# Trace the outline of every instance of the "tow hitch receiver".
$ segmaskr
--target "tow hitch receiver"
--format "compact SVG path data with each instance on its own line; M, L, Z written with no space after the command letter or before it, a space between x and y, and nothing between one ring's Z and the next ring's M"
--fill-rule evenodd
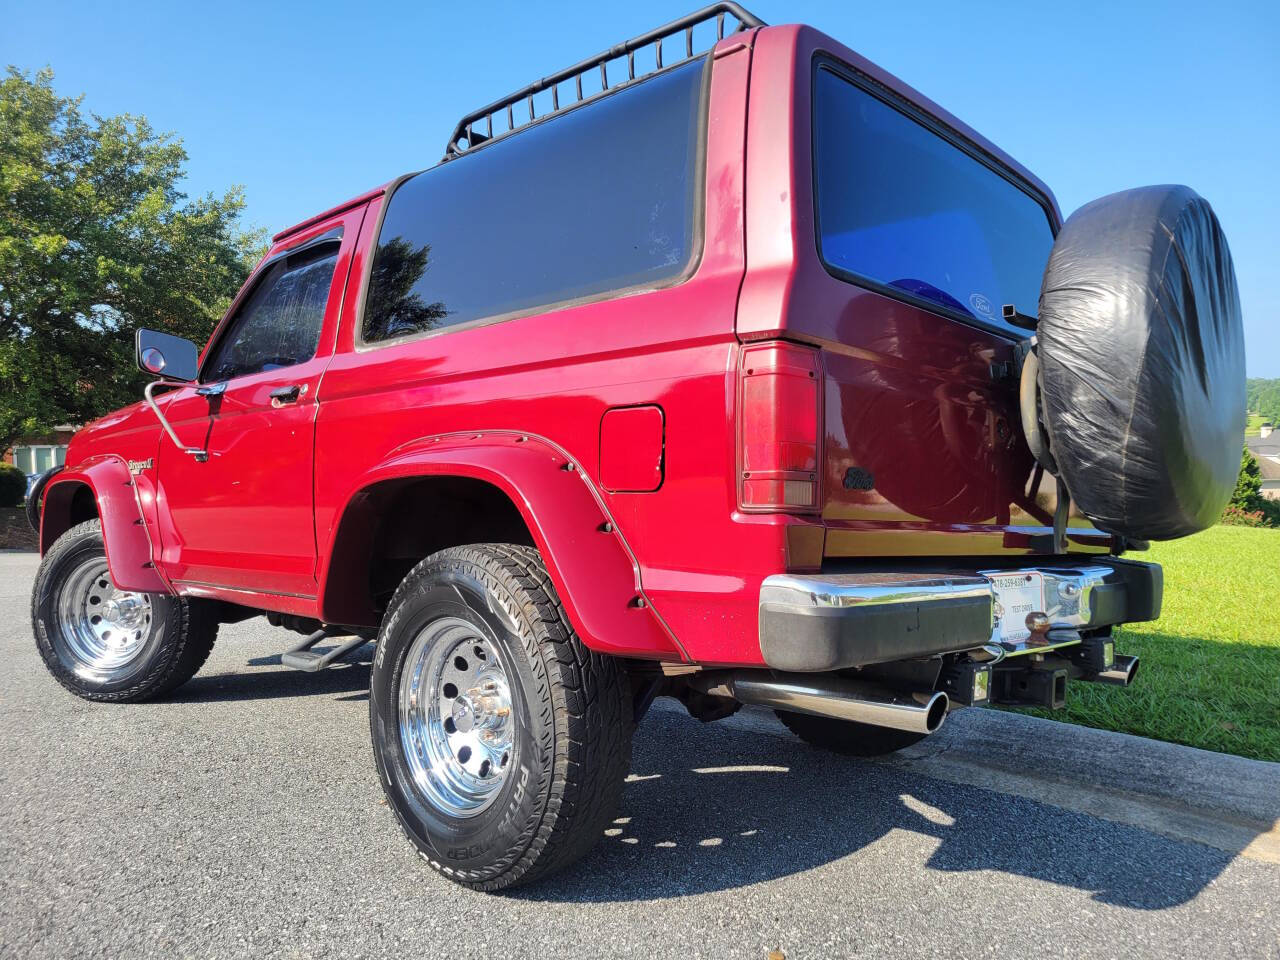
M1056 710L1065 706L1065 690L1068 679L1122 686L1130 685L1136 675L1139 661L1136 656L1114 654L1114 643L1109 636L1087 637L1079 646L1057 650L1052 654L1026 658L1014 658L1000 662L991 668L990 701L998 704L1042 707Z
M1042 707L1054 710L1065 708L1065 694L1069 672L1066 667L1053 667L1042 664L1033 664L1028 666L997 666L992 670L991 701L998 704Z
M943 669L938 680L938 688L947 693L950 700L965 706L981 705L987 703L991 695L992 668L986 663L962 662L953 664Z

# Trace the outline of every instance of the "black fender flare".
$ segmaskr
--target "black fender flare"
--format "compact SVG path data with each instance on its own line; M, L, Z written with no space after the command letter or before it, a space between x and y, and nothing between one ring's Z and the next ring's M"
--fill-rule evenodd
M41 517L44 491L50 480L58 473L65 469L64 465L56 465L38 476L31 488L25 502L25 513L27 521L39 538L41 525Z

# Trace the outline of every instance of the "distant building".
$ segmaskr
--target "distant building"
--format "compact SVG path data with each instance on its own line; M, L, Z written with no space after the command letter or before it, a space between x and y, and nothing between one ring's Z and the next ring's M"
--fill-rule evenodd
M11 448L3 452L3 462L15 465L30 479L54 466L64 464L68 444L77 427L67 425L55 427L49 435L22 438Z
M1259 437L1247 439L1246 445L1258 463L1262 480L1261 494L1268 499L1280 501L1280 435L1276 435L1270 423L1263 423Z

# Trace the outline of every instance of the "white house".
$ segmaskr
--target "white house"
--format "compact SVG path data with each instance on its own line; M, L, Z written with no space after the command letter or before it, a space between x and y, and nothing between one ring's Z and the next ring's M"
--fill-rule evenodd
M1248 448L1259 464L1262 481L1261 494L1268 499L1280 501L1280 435L1275 434L1272 423L1264 423L1261 428L1259 437L1248 438L1246 442Z

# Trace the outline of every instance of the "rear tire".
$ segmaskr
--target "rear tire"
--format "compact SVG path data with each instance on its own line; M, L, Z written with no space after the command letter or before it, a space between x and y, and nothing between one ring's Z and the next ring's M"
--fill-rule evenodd
M471 889L493 891L536 880L579 859L598 841L617 809L630 760L633 719L627 675L619 660L588 651L572 630L537 550L522 545L486 544L449 548L421 561L398 587L383 622L371 677L370 718L375 759L388 802L407 835L433 870Z
M100 521L96 519L72 527L55 542L41 562L33 589L31 613L37 647L50 673L62 686L83 699L100 702L140 702L165 695L190 679L205 662L215 642L218 625L201 601L163 594L146 594L117 590L109 575Z
M774 713L788 729L809 745L847 756L868 757L882 756L912 745L924 739L924 734L806 714L778 710Z

